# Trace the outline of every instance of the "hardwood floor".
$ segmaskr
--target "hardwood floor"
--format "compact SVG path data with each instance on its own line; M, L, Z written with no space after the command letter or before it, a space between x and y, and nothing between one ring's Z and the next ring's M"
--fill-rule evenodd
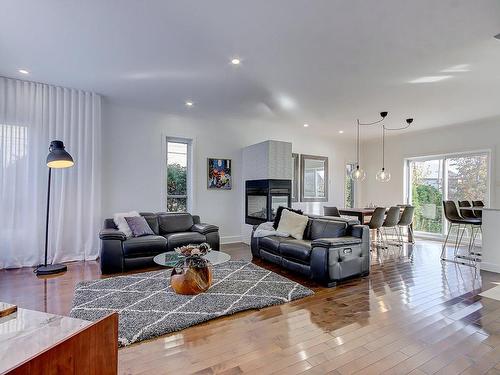
M119 351L119 371L123 374L241 374L381 374L500 374L500 301L482 297L477 294L496 285L492 282L500 282L500 275L484 272L475 272L472 268L439 261L440 243L419 240L416 245L405 250L403 258L396 252L384 252L384 259L379 261L374 254L370 276L350 281L330 289L320 287L262 262L255 263L278 272L313 289L315 295L284 305L240 313L230 317L218 319L167 336L133 345ZM55 278L37 279L30 269L6 270L0 271L0 301L18 304L22 307L64 315L70 310L74 286L77 282L101 277L97 262L77 262L69 264L67 274ZM223 247L235 259L250 259L250 249L244 244L235 244Z

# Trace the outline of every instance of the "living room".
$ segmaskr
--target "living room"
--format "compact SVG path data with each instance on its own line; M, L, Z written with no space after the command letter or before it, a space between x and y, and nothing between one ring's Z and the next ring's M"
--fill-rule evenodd
M495 239L500 223L500 163L495 162L500 140L500 112L495 91L500 83L500 4L496 1L470 2L463 0L404 2L395 0L367 1L149 1L3 0L0 28L0 353L0 374L154 374L159 373L240 374L345 374L500 373L500 258Z

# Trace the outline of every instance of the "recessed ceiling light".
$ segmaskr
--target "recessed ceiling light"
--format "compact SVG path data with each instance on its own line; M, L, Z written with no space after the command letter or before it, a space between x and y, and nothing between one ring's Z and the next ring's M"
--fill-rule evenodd
M28 75L29 73L29 71L24 69L19 69L18 72L22 74Z
M235 59L234 57L231 61L231 64L236 65L240 65L241 61L240 59L235 57Z
M338 130L340 131L337 133L342 134L345 132L343 130Z
M302 125L305 127L309 127L309 124L305 123Z
M460 65L455 65L445 69L441 70L441 72L446 73L462 72L466 72L470 71L469 66L469 64L458 64Z
M409 81L409 83L430 83L437 82L453 77L450 75L443 75L441 76L426 76L422 77Z
M188 99L185 103L186 106L188 107L192 107L194 105L193 101L189 100Z

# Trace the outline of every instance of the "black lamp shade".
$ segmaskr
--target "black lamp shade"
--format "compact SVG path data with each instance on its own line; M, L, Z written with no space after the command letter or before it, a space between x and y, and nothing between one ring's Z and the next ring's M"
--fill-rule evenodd
M73 166L74 164L73 158L71 156L65 149L65 147L62 141L55 140L50 143L49 152L46 161L48 168L67 168Z

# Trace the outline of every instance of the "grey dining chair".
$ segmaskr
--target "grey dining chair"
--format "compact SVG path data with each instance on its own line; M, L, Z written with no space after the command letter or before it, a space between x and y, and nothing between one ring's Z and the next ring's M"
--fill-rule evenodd
M337 207L331 207L325 206L323 207L324 211L324 216L330 216L337 217L341 217L340 213Z
M408 232L411 236L412 240L414 237L411 225L413 221L414 214L415 208L414 206L405 206L398 223L398 227L399 237L401 241L401 246L403 243L403 236L402 229L406 227Z
M386 244L387 242L387 230L389 229L393 229L396 235L398 242L398 247L400 243L399 237L399 233L397 229L396 228L400 220L400 207L394 206L389 208L385 217L382 227L384 231L384 234L386 238Z
M376 230L376 237L375 241L372 241L372 245L377 247L381 245L386 248L383 238L382 234L381 229L383 225L385 216L386 208L384 207L377 207L374 211L368 224L370 230Z

